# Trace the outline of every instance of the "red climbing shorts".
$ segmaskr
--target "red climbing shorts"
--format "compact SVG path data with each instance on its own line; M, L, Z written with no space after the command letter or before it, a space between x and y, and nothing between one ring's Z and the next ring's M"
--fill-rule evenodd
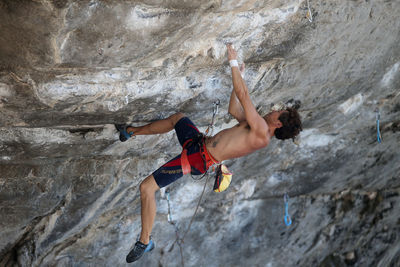
M204 142L193 142L187 146L186 145L188 159L191 167L191 174L196 175L204 174L210 166L217 162L207 151L206 147ZM179 155L166 163L153 173L153 175L157 184L160 188L165 187L183 176L181 161L181 155ZM183 146L185 142L191 139L197 140L200 133L197 128L189 118L184 117L178 121L175 126L175 130L180 144Z

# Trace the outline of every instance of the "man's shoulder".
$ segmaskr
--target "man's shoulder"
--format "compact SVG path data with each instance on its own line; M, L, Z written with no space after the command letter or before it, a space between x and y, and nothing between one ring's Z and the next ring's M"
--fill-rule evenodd
M250 126L247 121L243 121L238 124L234 127L238 127L242 129L240 135L245 136L245 142L246 142L248 146L252 147L254 149L260 149L267 146L268 145L270 141L270 137L268 134L264 135L260 135L260 133L255 131L252 131Z

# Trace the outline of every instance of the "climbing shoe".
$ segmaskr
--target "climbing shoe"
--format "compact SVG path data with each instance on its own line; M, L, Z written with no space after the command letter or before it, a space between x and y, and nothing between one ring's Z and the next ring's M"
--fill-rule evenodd
M119 138L121 142L125 142L126 141L131 137L132 137L134 133L132 132L127 132L127 128L132 126L124 124L115 124L115 128L120 132Z
M139 241L136 242L133 249L132 249L126 257L127 264L133 262L137 260L146 252L148 252L154 249L155 246L153 241L150 239L148 246Z

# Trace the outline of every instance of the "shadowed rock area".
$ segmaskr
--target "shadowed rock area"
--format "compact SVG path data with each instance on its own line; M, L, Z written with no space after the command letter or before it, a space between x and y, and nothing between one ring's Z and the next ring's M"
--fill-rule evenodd
M222 193L212 192L213 176L209 180L197 214L183 244L182 256L178 245L171 247L176 237L174 227L167 221L168 209L165 191L157 192L157 215L152 234L157 246L134 266L227 266L400 266L400 2L395 0L309 1L313 17L312 23L306 18L308 7L306 0L206 0L202 1L154 0L113 1L109 0L0 0L0 266L126 266L125 259L140 232L140 211L139 184L147 176L181 150L174 132L161 135L143 136L121 143L113 124L125 122L140 125L166 117L178 111L185 112L203 132L211 121L213 102L218 99L222 102L216 118L214 133L237 123L227 113L232 85L225 44L232 41L238 51L240 61L246 63L245 79L254 104L266 110L274 103L299 102L304 129L296 142L273 140L268 147L242 158L225 162L234 175L231 186ZM187 229L206 180L196 181L186 176L170 186L171 212L181 234ZM285 208L283 198L285 191L290 195L289 210L292 220L291 227L283 222ZM381 143L377 142L376 109L380 112Z

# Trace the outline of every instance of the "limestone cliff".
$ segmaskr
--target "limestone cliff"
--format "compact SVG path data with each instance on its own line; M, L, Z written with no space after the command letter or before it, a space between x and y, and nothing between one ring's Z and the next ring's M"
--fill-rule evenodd
M400 117L400 2L396 0L311 1L301 0L133 0L121 1L99 0L0 0L0 266L126 266L125 259L140 230L140 207L138 187L142 179L181 150L173 132L164 135L141 136L122 144L112 124L126 122L139 125L165 117L177 111L185 112L203 131L211 120L212 104L216 99L222 100L214 132L236 124L227 114L231 83L230 69L227 63L225 43L232 42L238 50L240 60L246 63L245 79L254 103L268 108L272 103L292 101L298 102L305 127L297 142L273 140L267 148L243 158L226 162L234 174L232 184L226 192L214 194L210 180L191 229L185 238L183 257L186 266L400 266ZM175 238L174 227L167 222L167 202L163 191L157 194L158 211L153 233L157 248L141 260L136 266L182 266L179 247L170 248ZM171 186L172 215L181 231L187 228L205 180L195 181L186 176ZM286 191L290 195L289 209L293 222L291 226L285 226L283 195ZM376 109L380 112L381 143L377 142ZM306 17L309 7L313 17L312 22Z

